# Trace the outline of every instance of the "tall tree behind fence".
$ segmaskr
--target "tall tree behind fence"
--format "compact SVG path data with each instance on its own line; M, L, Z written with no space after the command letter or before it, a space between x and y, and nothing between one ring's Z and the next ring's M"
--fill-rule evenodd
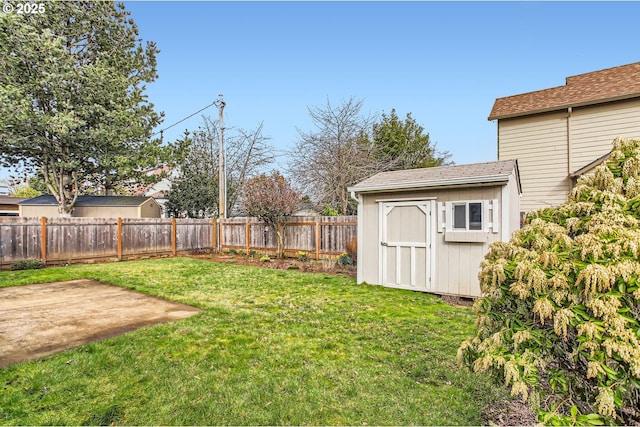
M222 250L236 249L261 253L275 253L277 246L276 236L267 226L253 218L232 218L221 221L202 219L120 219L84 218L1 218L0 223L0 267L7 267L17 261L36 258L54 264L105 259L127 259L145 256L170 255L215 250L220 236ZM305 252L309 257L318 259L342 253L350 240L355 240L357 233L357 217L295 217L290 219L286 228L286 254L296 257L298 252Z

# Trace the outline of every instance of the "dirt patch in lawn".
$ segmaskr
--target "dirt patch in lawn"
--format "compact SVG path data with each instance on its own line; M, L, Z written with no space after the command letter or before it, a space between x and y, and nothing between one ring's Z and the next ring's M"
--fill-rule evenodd
M91 280L76 280L64 282L20 286L0 289L0 367L23 361L37 358L65 350L79 345L112 337L143 327L188 317L198 313L200 309Z

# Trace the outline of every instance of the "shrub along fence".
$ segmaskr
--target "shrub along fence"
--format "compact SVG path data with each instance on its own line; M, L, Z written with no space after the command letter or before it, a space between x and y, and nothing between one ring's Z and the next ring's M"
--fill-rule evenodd
M129 219L81 218L15 218L9 217L0 219L0 267L6 268L15 262L27 259L39 259L50 264L59 264L106 259L115 260L186 253L236 250L269 254L275 253L277 240L274 232L255 218L233 218L220 221L213 219ZM309 258L321 258L342 253L350 240L355 240L357 233L357 216L345 217L296 217L290 218L285 229L286 237L286 254L297 257L298 252L305 252Z

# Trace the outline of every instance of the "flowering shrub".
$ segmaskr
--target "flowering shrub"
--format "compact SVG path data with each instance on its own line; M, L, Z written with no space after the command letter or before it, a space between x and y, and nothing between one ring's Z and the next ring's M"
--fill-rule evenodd
M475 301L476 333L462 344L458 352L459 361L478 372L488 372L511 388L512 394L519 396L538 410L540 423L556 425L639 424L640 417L640 261L640 140L615 139L610 157L591 174L581 177L566 203L556 208L544 209L529 215L523 228L515 233L510 241L494 243L481 265L479 276L483 297Z

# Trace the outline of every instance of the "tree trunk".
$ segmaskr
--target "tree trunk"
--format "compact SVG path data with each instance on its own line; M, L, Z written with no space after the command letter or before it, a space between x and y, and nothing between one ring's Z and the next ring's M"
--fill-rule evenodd
M73 209L66 201L63 201L62 203L58 205L58 207L59 217L64 218L68 218L72 217Z
M275 229L277 237L277 258L283 259L285 256L284 227L280 224L276 224Z

